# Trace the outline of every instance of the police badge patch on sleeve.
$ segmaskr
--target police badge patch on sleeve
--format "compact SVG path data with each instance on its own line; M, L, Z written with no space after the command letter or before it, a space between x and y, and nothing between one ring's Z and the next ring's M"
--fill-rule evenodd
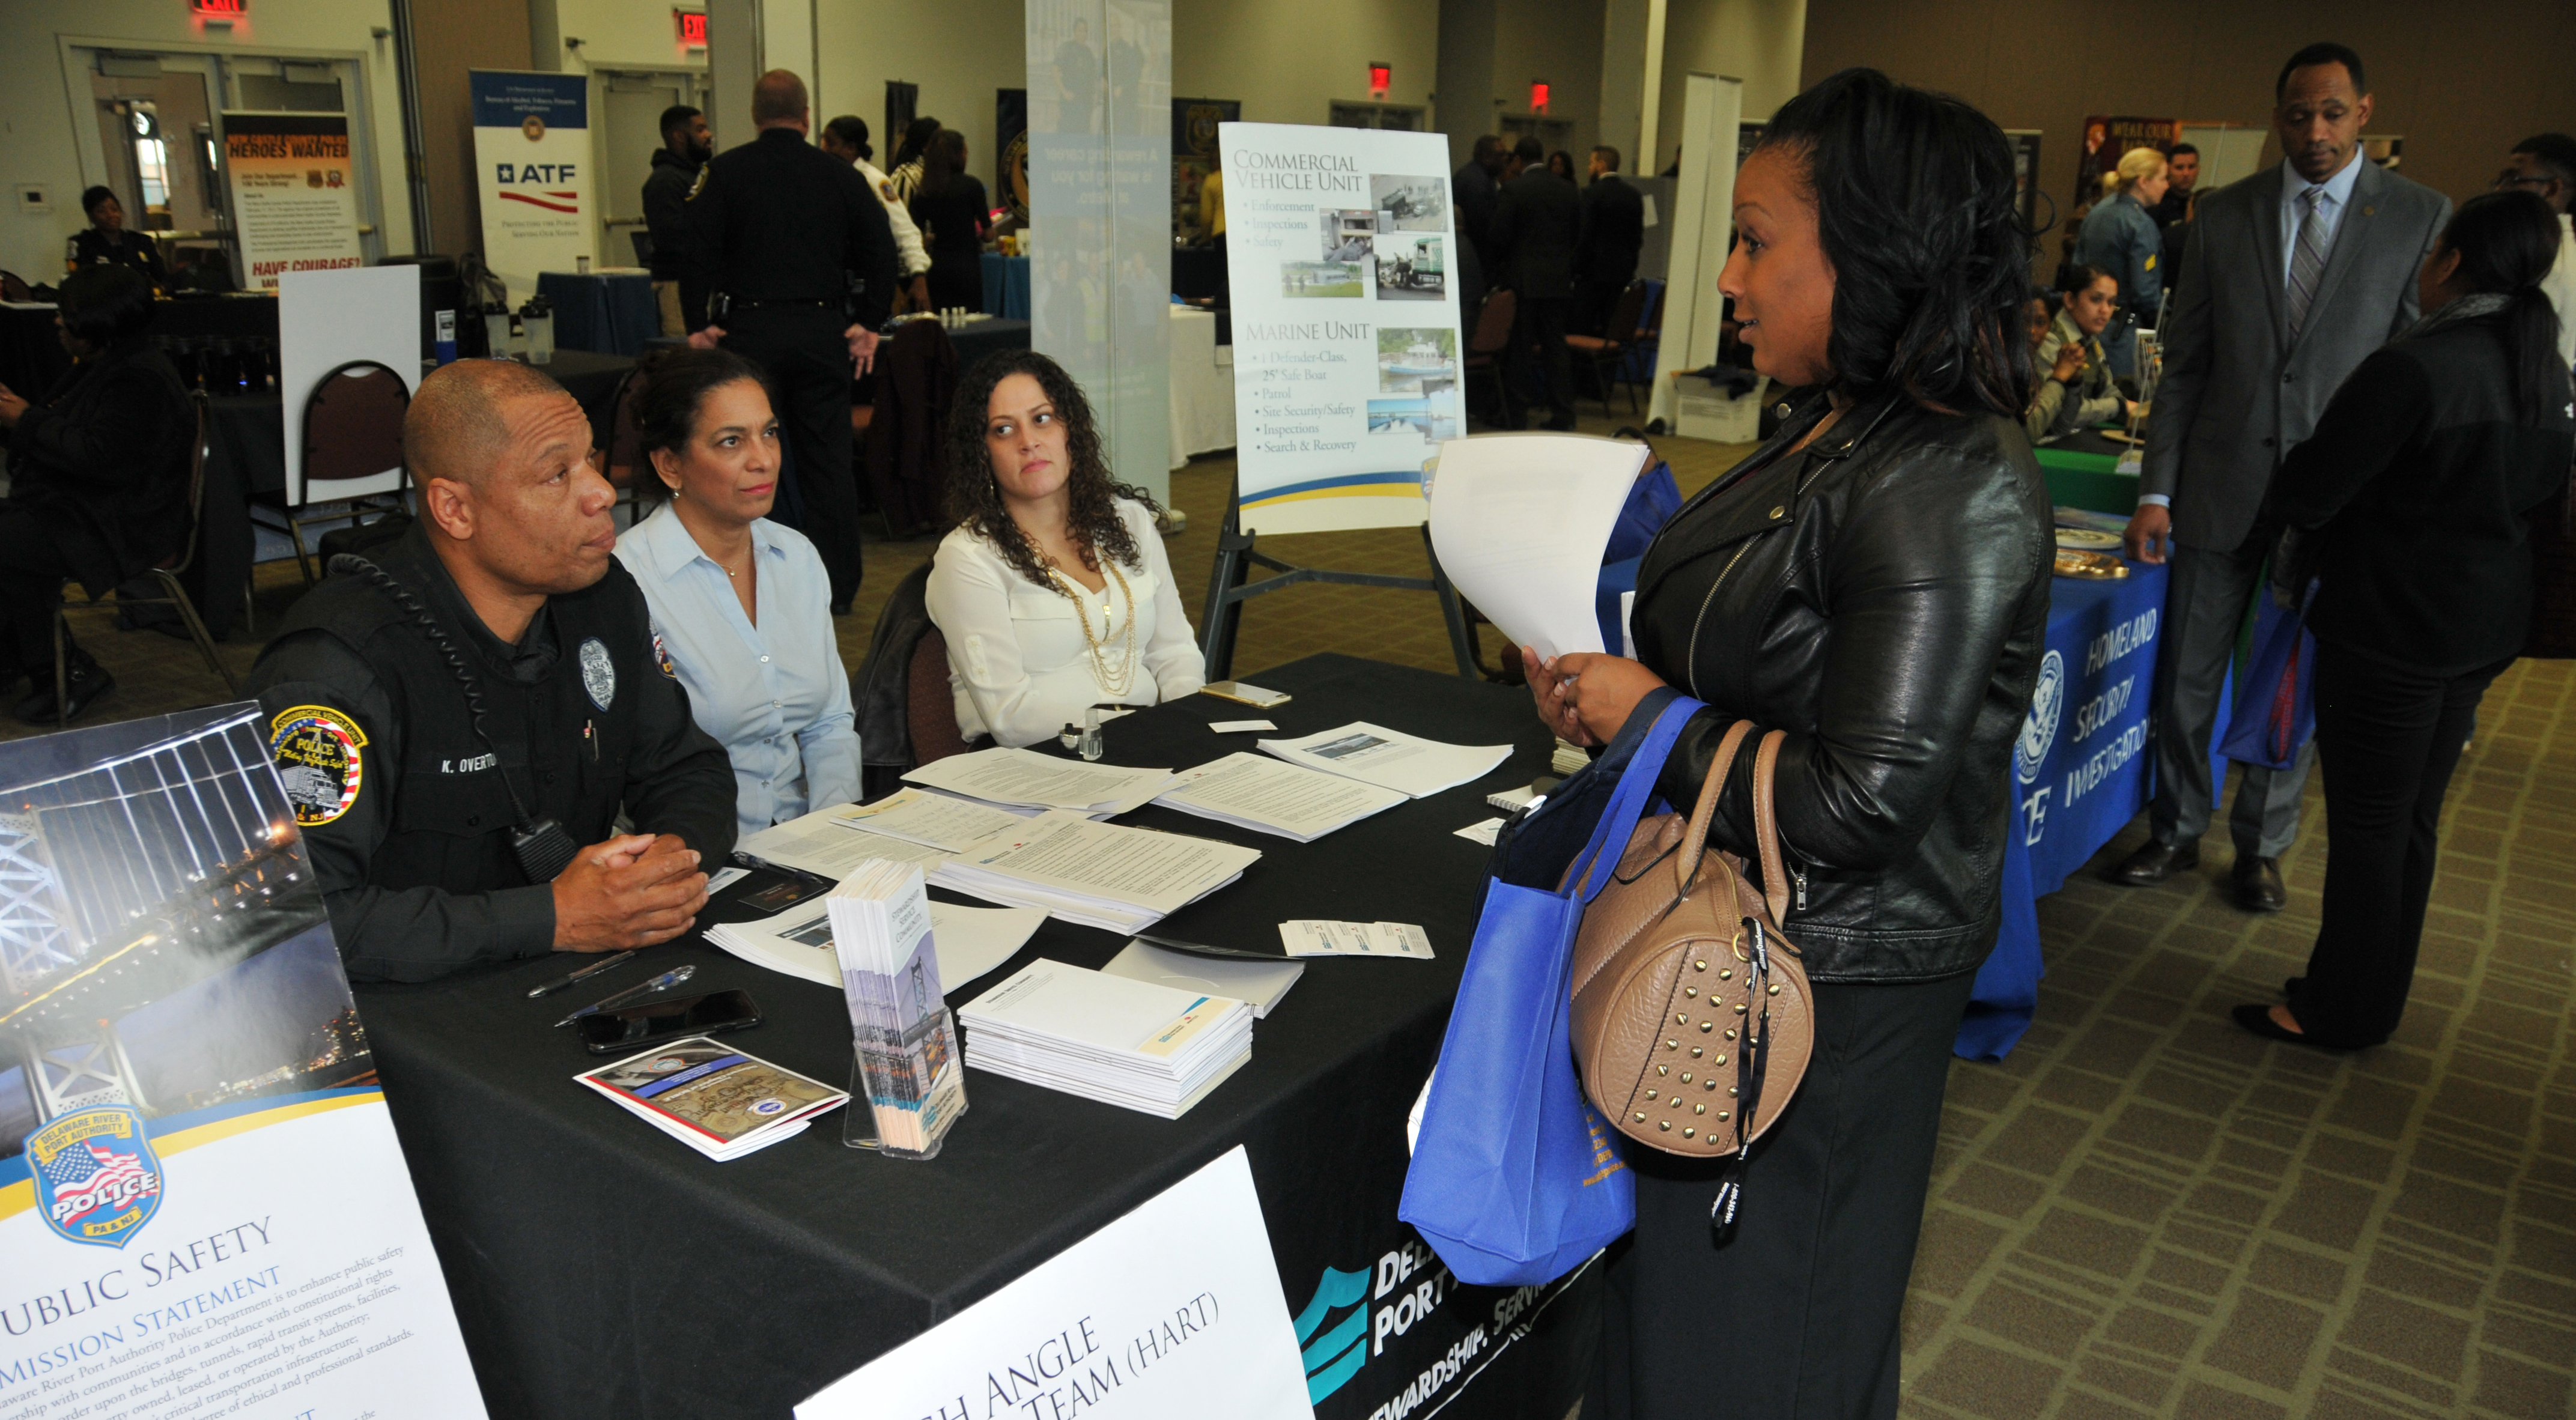
M612 707L616 692L616 673L610 653L598 637L584 638L579 648L578 657L583 684L594 704L604 713Z
M354 805L362 788L365 736L348 716L327 706L303 705L289 708L272 718L271 754L299 827L309 828L334 822Z

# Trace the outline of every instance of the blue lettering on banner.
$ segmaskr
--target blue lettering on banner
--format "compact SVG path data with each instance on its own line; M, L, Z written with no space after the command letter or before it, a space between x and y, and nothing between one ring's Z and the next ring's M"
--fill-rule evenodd
M570 163L543 164L539 163L519 164L504 162L496 165L497 181L504 184L528 183L535 184L570 183L577 180L577 165Z

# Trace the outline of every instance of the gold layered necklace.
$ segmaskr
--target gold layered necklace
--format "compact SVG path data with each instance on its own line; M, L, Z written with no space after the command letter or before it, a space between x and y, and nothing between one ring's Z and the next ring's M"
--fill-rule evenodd
M1082 587L1049 558L1048 573L1060 584L1058 588L1075 603L1094 680L1103 692L1114 699L1124 697L1132 686L1136 665L1136 614L1132 592L1114 558L1103 558L1103 564L1118 589L1125 604L1126 622L1123 653L1113 672L1103 634L1096 635L1089 617L1090 605Z

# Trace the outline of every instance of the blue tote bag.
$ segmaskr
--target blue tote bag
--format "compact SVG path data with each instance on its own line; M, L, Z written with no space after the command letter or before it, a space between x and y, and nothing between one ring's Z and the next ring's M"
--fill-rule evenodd
M2297 610L2284 609L2271 596L2258 597L2252 653L2242 687L2219 748L2227 759L2276 770L2289 769L2314 732L2314 639L2304 626L2304 610L2313 598L2313 584Z
M1634 1226L1633 1180L1618 1152L1615 1133L1582 1096L1570 1043L1570 974L1573 943L1585 907L1611 876L1575 871L1562 892L1535 859L1554 858L1582 869L1606 852L1614 863L1655 793L1655 779L1684 722L1701 703L1661 690L1640 705L1628 728L1650 727L1567 784L1522 825L1538 832L1500 847L1431 1086L1398 1211L1460 1280L1476 1285L1539 1285L1565 1274ZM1547 851L1589 809L1599 815L1578 854ZM1533 874L1547 877L1546 886L1526 885ZM1615 784L1602 804L1600 788Z

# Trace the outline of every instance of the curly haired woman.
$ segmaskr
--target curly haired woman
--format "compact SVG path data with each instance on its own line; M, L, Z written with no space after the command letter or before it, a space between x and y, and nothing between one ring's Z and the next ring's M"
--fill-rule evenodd
M1159 508L1147 492L1112 479L1089 403L1079 387L1051 358L1013 350L980 360L960 381L949 431L950 505L958 524L938 548L926 590L928 612L947 642L959 729L971 740L985 734L1003 746L1024 746L1048 738L1098 703L1147 706L1199 690L1205 672L1153 520Z

